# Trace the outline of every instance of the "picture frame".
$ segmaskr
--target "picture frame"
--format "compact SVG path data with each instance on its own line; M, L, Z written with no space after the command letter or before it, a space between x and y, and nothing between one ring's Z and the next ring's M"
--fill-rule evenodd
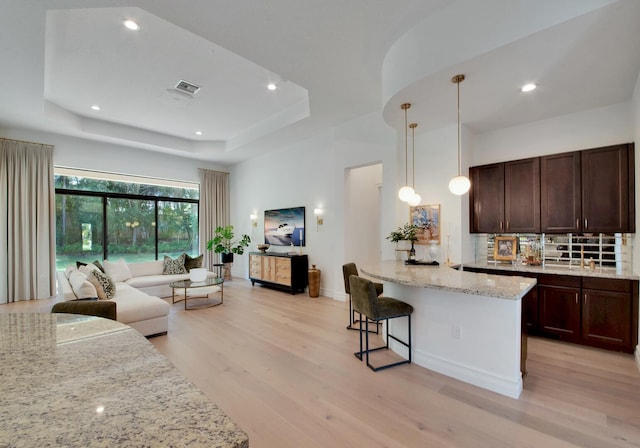
M304 234L305 226L305 206L268 210L264 210L264 242L273 246L289 246L292 244L297 247L305 246L305 238Z
M518 238L515 236L496 236L494 242L494 260L499 261L512 261L516 259L517 250L518 246Z
M418 226L418 241L414 244L423 245L427 245L435 241L439 245L441 241L441 229L440 208L440 204L436 204L432 205L425 205L411 206L409 210L409 223Z

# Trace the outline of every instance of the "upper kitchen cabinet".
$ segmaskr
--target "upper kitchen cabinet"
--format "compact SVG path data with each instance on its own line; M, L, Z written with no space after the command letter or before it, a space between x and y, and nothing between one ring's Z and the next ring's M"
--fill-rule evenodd
M581 159L580 152L572 152L540 157L541 191L541 222L542 232L549 233L575 233L580 231L582 215L581 200Z
M472 233L535 233L540 231L540 189L539 158L528 159L469 168L472 187L470 193L471 221L470 225Z
M541 157L541 209L542 233L610 233L635 231L635 209L633 144L626 144L575 152L559 154Z
M635 231L635 198L633 180L634 175L633 164L633 146L625 144L589 150L581 152L582 192L582 231L602 233L629 232Z

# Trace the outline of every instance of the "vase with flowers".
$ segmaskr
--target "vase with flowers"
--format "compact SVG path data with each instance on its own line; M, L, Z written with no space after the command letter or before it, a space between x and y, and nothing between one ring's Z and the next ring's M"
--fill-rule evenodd
M402 241L408 241L411 243L411 247L409 251L408 260L415 260L415 254L416 254L414 245L418 240L418 226L413 224L406 223L404 226L399 227L394 231L393 231L385 238L396 244Z

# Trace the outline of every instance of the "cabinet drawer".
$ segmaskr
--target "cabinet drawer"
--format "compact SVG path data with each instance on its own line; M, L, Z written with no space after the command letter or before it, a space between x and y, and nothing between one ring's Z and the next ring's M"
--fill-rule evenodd
M276 263L277 269L288 269L290 270L291 263L290 259L286 258L279 257L277 258L276 259Z
M582 288L587 289L608 291L619 292L631 292L631 280L616 279L606 278L602 278L584 277L582 281Z
M538 276L538 284L540 285L559 286L572 287L581 288L581 277L577 276L558 275L548 274L542 274Z

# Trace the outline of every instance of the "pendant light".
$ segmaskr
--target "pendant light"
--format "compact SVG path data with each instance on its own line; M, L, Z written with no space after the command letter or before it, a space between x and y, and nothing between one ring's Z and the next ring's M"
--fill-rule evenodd
M415 190L415 128L417 127L417 123L411 123L409 126L412 132L412 186L414 190L414 193L411 198L407 201L410 206L416 206L420 204L422 198Z
M469 191L471 184L469 179L461 174L461 134L460 111L460 83L465 80L465 75L459 74L452 78L453 83L457 84L457 130L458 136L457 161L458 175L449 181L449 188L450 192L456 195L463 195Z
M401 105L401 109L404 110L404 118L405 140L405 185L399 189L398 194L399 199L404 202L407 202L414 196L415 192L413 188L408 185L408 147L407 114L407 110L411 107L411 103L404 103Z

